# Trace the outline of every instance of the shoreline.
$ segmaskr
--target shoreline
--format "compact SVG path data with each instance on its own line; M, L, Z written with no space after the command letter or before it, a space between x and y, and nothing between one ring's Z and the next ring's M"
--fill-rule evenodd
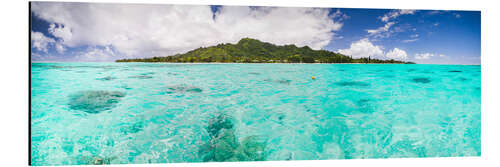
M211 62L202 62L198 63L194 62L185 63L179 62L113 62L64 62L53 62L47 61L49 62L45 62L41 61L43 62L31 62L31 64L42 63L148 63L167 64L357 64L376 65L455 65L474 66L481 66L481 64L420 64L418 63L414 64L394 63L231 63Z

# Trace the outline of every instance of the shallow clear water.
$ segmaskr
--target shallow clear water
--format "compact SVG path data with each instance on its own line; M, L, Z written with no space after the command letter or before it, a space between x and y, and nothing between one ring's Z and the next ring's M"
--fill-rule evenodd
M480 156L481 152L480 135L481 72L480 66L446 65L377 65L355 64L163 64L141 63L33 63L32 68L31 145L32 143L32 165L153 163L186 162L266 160L303 160L369 158Z

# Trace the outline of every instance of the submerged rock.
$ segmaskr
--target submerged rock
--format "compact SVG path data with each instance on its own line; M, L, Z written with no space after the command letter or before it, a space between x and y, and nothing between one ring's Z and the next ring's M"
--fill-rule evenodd
M106 162L103 161L105 160L99 157L94 157L91 162L91 164L96 165L102 165Z
M257 137L253 136L247 137L240 143L237 139L234 132L233 125L229 117L224 115L220 115L210 120L207 128L210 135L210 140L204 145L200 147L199 152L200 155L205 162L212 161L220 162L229 161L258 161L265 160L264 149L265 151L265 142L259 142Z
M214 159L212 160L221 162L223 161L227 161L232 158L235 154L235 150L239 147L239 144L232 129L222 129L220 133L216 138L212 138L210 142L213 147L214 155Z
M336 85L343 86L361 86L365 87L366 86L370 86L370 84L368 83L356 81L342 81L340 82L335 82Z
M454 73L458 72L462 72L463 71L456 70L452 70L447 72L456 72Z
M264 153L266 145L265 142L261 142L259 138L256 136L249 136L245 138L242 141L240 146L241 150L238 155L238 160L243 161L261 161L265 160L265 155Z
M110 165L112 160L116 159L116 157L107 158L105 157L95 156L87 160L89 165Z
M232 129L233 127L233 125L229 117L225 115L220 115L216 117L210 120L209 119L208 131L210 135L214 137L217 136L218 136L219 131L223 129Z
M428 78L420 77L415 77L417 78L413 78L412 81L418 83L428 83L432 81Z
M70 109L83 111L89 113L95 114L113 108L121 99L121 98L125 96L125 93L118 91L96 91L90 90L92 91L83 91L77 92L69 96L69 105Z

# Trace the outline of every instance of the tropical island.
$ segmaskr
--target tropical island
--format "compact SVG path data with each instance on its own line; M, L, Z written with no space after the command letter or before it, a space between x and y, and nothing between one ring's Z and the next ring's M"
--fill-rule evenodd
M115 60L118 62L161 62L184 63L205 63L209 62L224 63L369 63L392 64L415 64L412 62L407 62L395 60L386 60L367 58L360 58L356 59L342 54L324 50L314 50L307 46L302 47L298 47L294 45L288 45L280 46L250 38L244 38L235 44L226 43L208 47L201 47L182 54L176 54L171 56L159 57Z

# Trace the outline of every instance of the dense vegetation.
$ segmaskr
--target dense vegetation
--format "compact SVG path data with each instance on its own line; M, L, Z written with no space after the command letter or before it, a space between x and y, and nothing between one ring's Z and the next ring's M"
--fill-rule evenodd
M367 58L354 59L351 57L325 50L313 50L307 46L302 47L298 47L294 45L290 45L278 46L270 43L262 42L258 40L249 38L243 38L236 44L231 44L227 43L209 47L196 49L183 54L178 54L165 57L157 57L138 59L125 59L115 61L117 62L174 62L179 63L202 62L236 63L413 63L393 60L383 60Z

